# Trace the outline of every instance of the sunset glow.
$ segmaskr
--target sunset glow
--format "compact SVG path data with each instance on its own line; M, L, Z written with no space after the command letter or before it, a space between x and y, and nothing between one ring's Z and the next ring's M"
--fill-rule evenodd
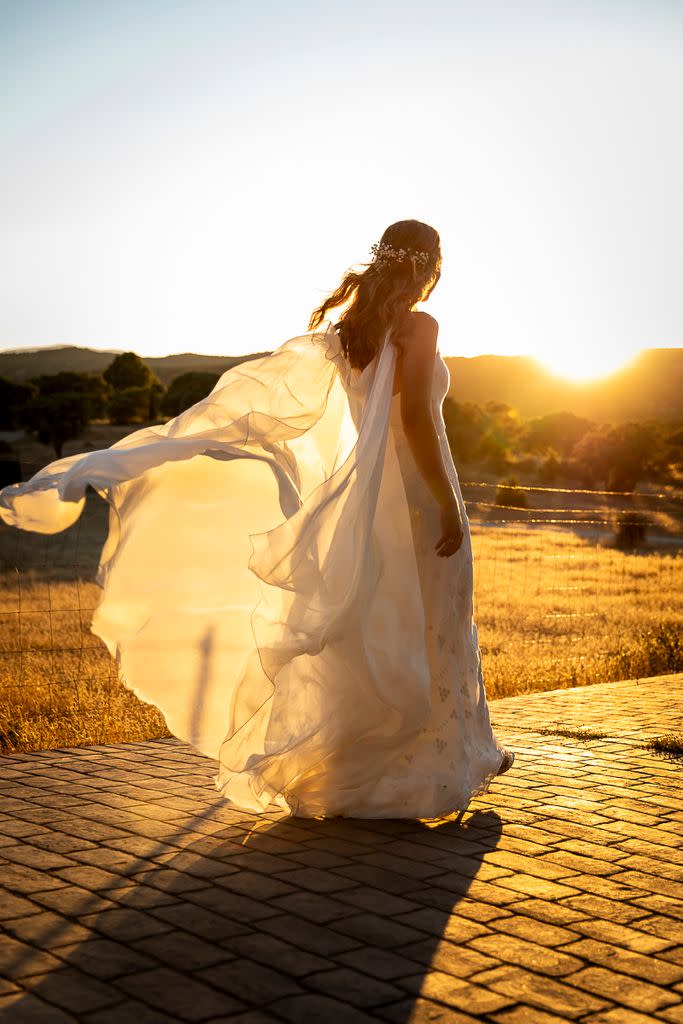
M392 221L415 216L440 231L444 256L442 277L426 307L440 322L440 346L445 355L528 354L565 376L583 379L611 372L639 349L683 344L680 267L683 263L683 135L671 128L683 118L683 4L546 4L530 0L427 0L418 17L408 0L337 6L267 1L257 7L208 0L93 4L80 0L26 1L0 11L0 56L5 76L0 152L3 237L0 243L0 349L65 344L134 350L148 356L182 352L236 354L272 348L306 329L310 312L337 284L345 269L370 259L370 247Z
M618 351L588 351L579 347L573 351L554 353L548 356L540 352L537 357L539 362L550 372L554 375L572 381L587 383L609 376L623 369L630 363L636 352Z

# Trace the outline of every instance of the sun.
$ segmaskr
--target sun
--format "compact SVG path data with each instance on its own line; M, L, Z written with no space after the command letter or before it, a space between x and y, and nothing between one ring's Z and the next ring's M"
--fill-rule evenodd
M545 350L536 354L535 358L545 369L554 375L576 383L589 383L610 376L626 367L636 355L635 351L595 348L578 346L551 353Z

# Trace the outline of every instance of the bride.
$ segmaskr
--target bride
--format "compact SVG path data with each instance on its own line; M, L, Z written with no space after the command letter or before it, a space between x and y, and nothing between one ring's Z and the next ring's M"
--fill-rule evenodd
M338 288L311 315L308 332L287 341L269 355L239 364L223 374L208 397L163 425L139 429L107 449L58 459L25 482L0 491L0 515L7 524L43 533L61 532L78 520L89 485L109 503L109 528L96 578L104 591L90 627L106 644L126 686L161 710L172 733L218 761L217 789L235 807L303 816L435 818L461 811L515 760L492 733L473 613L473 565L469 524L444 425L442 406L450 375L437 347L438 322L415 306L429 297L441 275L440 237L433 227L413 219L389 225L362 271L348 270ZM328 310L344 308L336 325L327 318Z

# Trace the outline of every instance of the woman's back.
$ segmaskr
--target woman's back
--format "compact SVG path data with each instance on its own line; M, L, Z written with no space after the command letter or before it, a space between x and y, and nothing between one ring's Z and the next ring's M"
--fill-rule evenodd
M403 374L404 356L411 346L420 345L420 335L434 331L438 332L438 324L431 315L423 311L411 311L406 312L391 329L390 334L391 343L397 348L397 359L394 379L393 394L399 393L403 386ZM363 363L358 363L347 355L347 362L352 369L362 373L371 362L376 358L383 339L382 332L378 330L373 333L375 340L374 354ZM338 322L334 326L341 341L343 350L347 351L348 345L343 322ZM410 386L409 376L406 380L406 386Z

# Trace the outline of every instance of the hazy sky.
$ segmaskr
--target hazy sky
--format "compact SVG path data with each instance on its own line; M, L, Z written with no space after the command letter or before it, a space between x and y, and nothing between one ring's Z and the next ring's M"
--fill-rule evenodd
M345 268L371 259L370 247L390 222L412 216L429 222L441 232L444 274L426 307L439 319L443 354L527 353L565 372L600 373L645 347L683 345L683 1L654 0L498 0L348 0L344 2L251 0L0 0L0 224L0 348L67 344L129 349L151 356L181 351L236 353L269 348L306 329L310 312L337 283Z

